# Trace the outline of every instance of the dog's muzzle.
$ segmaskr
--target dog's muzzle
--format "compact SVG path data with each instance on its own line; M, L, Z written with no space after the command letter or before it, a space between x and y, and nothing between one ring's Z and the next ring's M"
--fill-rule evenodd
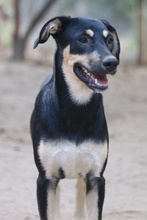
M101 65L102 63L102 69L103 67L104 71L108 72L108 74L112 74L112 75L116 73L116 69L118 65L118 61L117 61L116 57L112 56L107 56L109 57L106 57L103 59Z
M91 89L95 91L100 90L104 90L108 88L108 83L107 74L109 74L113 75L116 73L117 69L118 62L116 58L114 56L110 56L103 58L101 61L93 63L94 62L89 62L91 63L87 66L91 66L89 68L82 65L83 64L77 63L74 66L74 71L77 77L82 81Z

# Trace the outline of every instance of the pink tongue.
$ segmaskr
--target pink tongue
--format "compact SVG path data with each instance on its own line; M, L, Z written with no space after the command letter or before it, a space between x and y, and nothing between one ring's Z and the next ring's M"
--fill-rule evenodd
M103 85L107 85L108 84L108 80L105 74L103 77L103 75L99 75L99 76L94 75L94 78L97 79L99 84Z

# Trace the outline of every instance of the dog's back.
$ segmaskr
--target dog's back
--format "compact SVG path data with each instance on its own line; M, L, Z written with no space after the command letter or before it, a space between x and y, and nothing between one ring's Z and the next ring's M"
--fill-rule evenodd
M56 17L47 22L43 27L38 38L35 43L34 48L40 43L44 43L51 34L57 43L57 50L55 55L54 68L54 72L51 78L41 89L37 97L31 120L31 132L34 150L35 161L39 172L39 176L37 182L37 194L39 211L41 220L52 220L56 218L55 209L57 205L56 198L56 189L60 179L69 178L83 179L86 187L86 194L87 214L88 220L94 219L94 210L97 209L96 219L101 220L105 188L105 181L103 176L108 156L108 135L107 126L105 118L101 91L106 89L108 86L107 74L115 74L117 66L119 62L119 41L115 30L107 21L82 18Z

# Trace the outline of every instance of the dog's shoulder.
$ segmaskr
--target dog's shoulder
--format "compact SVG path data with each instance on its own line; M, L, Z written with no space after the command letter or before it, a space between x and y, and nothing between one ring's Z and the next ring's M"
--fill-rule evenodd
M46 133L49 128L53 126L49 126L57 123L54 122L57 120L56 114L57 116L58 108L58 103L56 95L53 88L54 86L53 79L53 75L52 77L45 79L48 81L44 81L36 98L36 99L33 112L31 118L31 134L35 133L35 132L39 134L39 135L42 133Z
M48 108L52 106L54 103L54 105L58 104L56 102L56 95L54 91L54 81L53 83L54 79L52 78L54 78L53 74L48 76L47 76L43 82L40 87L40 90L36 98L35 104L35 108L36 110L40 109L40 110L42 109L43 111Z
M49 82L50 84L50 82L52 78L53 74L49 74L43 81L40 87L40 92Z

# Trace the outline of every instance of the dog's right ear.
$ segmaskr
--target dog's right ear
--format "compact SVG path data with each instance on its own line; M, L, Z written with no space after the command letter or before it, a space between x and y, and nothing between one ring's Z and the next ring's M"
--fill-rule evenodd
M34 48L33 46L34 50L38 45L38 44L43 43L45 43L48 39L51 34L54 37L56 37L56 35L64 31L64 30L68 25L71 20L71 17L67 16L61 16L53 18L46 23L45 24L42 28L40 32L39 36L34 43Z

